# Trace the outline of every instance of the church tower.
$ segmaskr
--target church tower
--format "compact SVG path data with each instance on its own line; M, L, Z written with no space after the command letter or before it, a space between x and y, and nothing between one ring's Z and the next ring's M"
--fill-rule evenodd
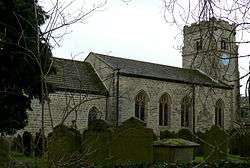
M182 62L183 68L197 69L207 74L207 75L220 82L226 83L234 88L234 94L233 98L234 104L234 114L239 114L240 114L239 107L240 92L239 91L239 84L238 55L238 47L235 42L235 37L236 33L234 24L230 24L226 21L225 21L212 18L208 21L203 21L195 23L190 26L185 26L183 32L184 40L184 44L182 52ZM236 119L239 119L237 115L235 115Z

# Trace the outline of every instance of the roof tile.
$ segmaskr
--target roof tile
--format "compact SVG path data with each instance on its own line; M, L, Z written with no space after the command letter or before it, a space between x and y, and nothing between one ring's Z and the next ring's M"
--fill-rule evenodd
M181 68L152 63L122 58L121 58L94 53L90 53L95 55L101 59L109 65L115 69L119 69L119 72L123 75L139 77L148 78L159 80L165 80L180 83L185 83L202 85L209 86L226 88L231 89L231 87L223 83L214 80L205 74L201 72L198 70Z

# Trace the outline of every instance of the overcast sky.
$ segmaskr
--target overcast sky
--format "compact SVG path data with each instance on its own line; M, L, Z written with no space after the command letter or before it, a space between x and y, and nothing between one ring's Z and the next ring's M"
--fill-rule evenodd
M76 60L84 60L90 51L104 54L150 62L163 64L173 66L181 67L182 63L181 53L182 39L183 38L181 32L182 26L178 27L174 24L167 23L164 19L163 14L163 5L162 0L134 0L128 3L125 3L120 0L109 0L105 7L86 18L83 23L75 24L67 29L68 34L63 37L62 41L59 41L60 46L57 45L53 50L53 54L55 57L72 58L73 55ZM240 69L241 75L247 74L249 58L244 59L240 59ZM73 6L75 12L81 6L83 1L80 1ZM41 5L45 6L45 9L48 10L50 5L48 0L45 5L44 1ZM239 50L241 54L246 54L248 51L242 47ZM92 4L87 4L86 2L84 10L90 9ZM241 91L243 94L243 87ZM73 11L71 7L70 11Z

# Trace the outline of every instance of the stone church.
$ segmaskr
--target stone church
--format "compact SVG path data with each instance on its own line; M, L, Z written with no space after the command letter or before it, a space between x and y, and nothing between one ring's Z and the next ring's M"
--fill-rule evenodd
M77 61L58 58L53 58L53 63L57 70L57 74L51 75L47 78L47 83L51 84L54 88L55 92L49 94L49 98L44 105L44 115L42 116L42 107L38 100L33 100L32 105L33 111L29 111L29 125L24 129L34 133L42 127L43 120L46 134L50 132L53 127L61 123L75 127L80 130L85 130L88 126L88 122L97 119L102 119L114 126L120 125L124 121L132 117L136 117L145 123L146 127L151 128L158 134L163 130L177 131L178 129L187 128L193 131L203 131L214 125L227 129L233 126L239 104L238 60L236 56L238 55L238 48L235 42L235 29L234 25L222 20L212 19L208 21L203 21L184 27L183 33L184 39L182 51L182 56L183 68L181 68L146 62L105 55L91 52L84 61ZM171 55L166 55L167 60Z

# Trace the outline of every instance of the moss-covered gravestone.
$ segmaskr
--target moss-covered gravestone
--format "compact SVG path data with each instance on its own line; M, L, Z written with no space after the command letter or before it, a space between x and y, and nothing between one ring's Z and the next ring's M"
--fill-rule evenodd
M233 129L229 131L229 153L235 155L240 155L240 151L242 144L241 140L242 138L242 134L245 132L241 130L243 129L241 128L233 128Z
M228 137L224 130L223 130L216 126L212 126L205 134L204 136L204 140L207 142L203 145L204 149L204 154L208 161L209 162L214 162L220 160L226 159L228 152Z
M95 120L89 124L88 129L83 133L82 144L82 151L84 160L87 165L103 166L108 164L109 162L110 164L110 155L111 131L109 128L109 126L105 121L101 120Z
M250 157L250 131L248 130L244 132L239 136L239 142L240 144L239 143L240 156L245 157Z
M134 118L131 118L123 122L121 126L115 129L113 133L112 140L112 160L114 165L126 165L137 164L148 163L152 162L153 154L152 144L154 135L152 129L145 128L145 123L139 120Z
M78 165L82 158L80 153L81 141L79 132L71 128L69 128L63 125L59 125L53 129L53 133L48 137L48 164L53 168L53 167L57 167L68 168L75 167Z

